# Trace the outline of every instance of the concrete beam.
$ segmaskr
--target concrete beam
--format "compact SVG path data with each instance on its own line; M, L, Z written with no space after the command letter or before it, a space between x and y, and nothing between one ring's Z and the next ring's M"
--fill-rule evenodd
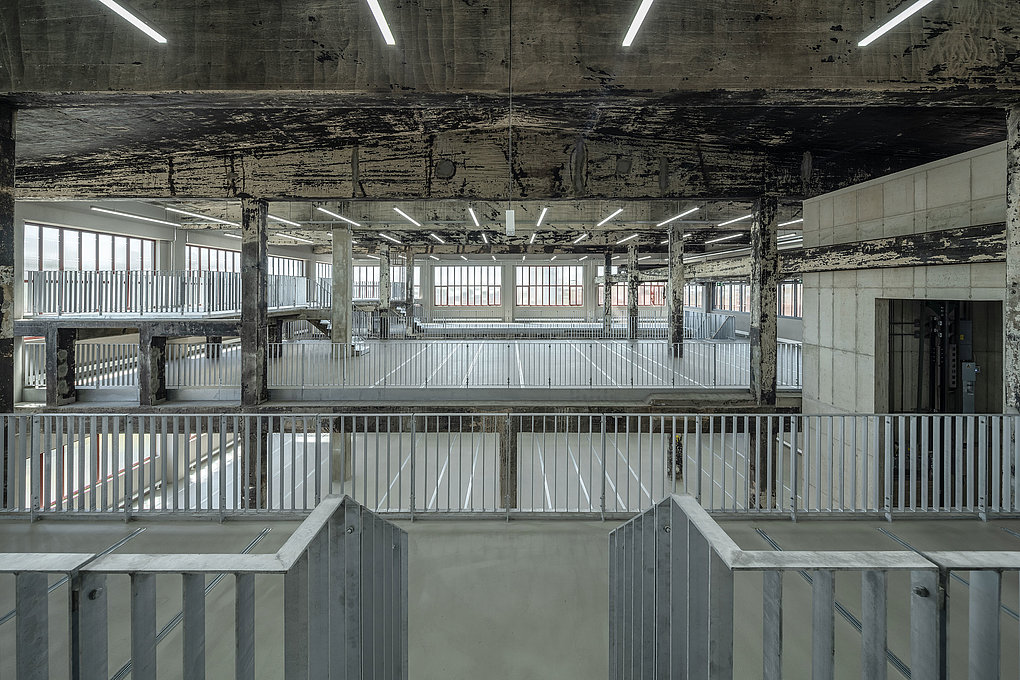
M75 381L75 369L76 365L75 348L77 333L76 329L58 328L50 328L45 334L46 405L50 407L62 406L77 401L77 393Z
M777 288L779 281L779 267L777 245L777 202L774 197L764 196L755 206L751 234L750 291L751 301L749 337L750 341L750 389L755 402L760 405L776 404L777 380Z
M636 339L638 335L638 320L639 316L638 301L638 295L640 280L637 275L638 270L637 259L637 245L629 244L627 250L627 264L628 322L628 339Z
M139 338L139 363L138 367L139 393L139 398L141 406L153 406L163 403L167 400L166 367L167 363L167 343L169 339L165 336L153 335L149 329L140 329Z
M1007 214L1006 223L1006 297L1004 307L1005 350L1004 357L1005 374L1004 378L1005 396L1005 406L1008 412L1020 413L1020 106L1014 106L1007 111L1007 176L1006 199Z
M202 336L219 336L238 337L240 333L240 321L235 319L169 319L157 320L134 318L116 318L90 319L66 317L54 318L17 320L14 325L14 331L16 336L43 336L52 328L72 328L82 330L114 329L119 331L125 329L146 330L155 336L179 337ZM104 337L100 332L90 337Z
M684 242L682 228L670 225L668 235L670 251L669 255L668 280L668 313L669 341L676 357L683 357L684 325L684 306L683 302L685 281L684 262Z
M13 107L0 104L0 413L11 413L14 408L15 379L14 358L15 276L21 273L15 271L15 139L16 113Z
M267 281L268 265L266 241L268 206L265 200L246 198L242 200L242 238L241 251L242 303L240 329L241 351L241 402L243 406L254 406L268 400L267 365L267 339L268 329L267 306Z
M332 258L332 282L331 337L333 343L340 343L350 347L352 340L351 320L352 312L352 240L350 227L335 227L332 232L333 253Z

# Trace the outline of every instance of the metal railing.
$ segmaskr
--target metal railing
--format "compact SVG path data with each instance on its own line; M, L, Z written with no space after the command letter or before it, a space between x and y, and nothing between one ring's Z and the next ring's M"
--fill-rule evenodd
M349 500L333 496L324 499L275 554L123 554L59 553L37 554L0 553L0 574L14 574L17 607L1 624L12 619L16 628L15 654L0 661L21 680L42 680L50 678L50 612L59 612L70 638L60 665L82 680L157 677L157 656L165 662L166 651L158 646L179 623L184 624L180 650L184 678L206 678L206 654L234 658L234 678L255 678L257 663L281 667L286 678L374 678L403 680L407 679L407 534ZM234 609L207 606L207 597L225 577L232 580ZM259 611L260 634L256 636L256 605L265 606L266 585L278 587L276 580L282 581L282 611ZM158 614L160 602L177 597L183 602L178 616L164 625ZM168 594L169 583L164 576L180 576L180 591ZM233 629L233 636L205 635L220 628ZM51 576L64 576L51 588ZM70 596L52 595L62 589ZM265 582L256 590L256 577Z
M722 339L731 340L735 338L734 319L733 315L714 313L708 313L698 310L684 309L684 330L685 338L696 339Z
M837 667L860 663L862 678L885 679L890 666L907 678L946 679L948 612L945 581L936 563L913 551L822 551L786 552L742 550L691 497L672 497L610 533L610 680L645 677L682 677L727 680L734 677L761 677L767 680L796 677L832 680ZM999 678L999 573L975 571L987 587L971 590L971 610L964 615L970 622L970 658L981 657L971 668L971 678ZM783 575L799 573L808 584L810 609L798 617L804 624L790 624L783 611L794 592L799 596L804 589ZM859 604L836 600L837 573L840 581L858 579L861 594ZM956 569L974 569L986 560L983 554L957 553ZM734 622L738 616L746 635L748 626L759 629L735 649ZM752 574L761 574L761 581L742 589L740 598L735 597L735 583L745 583ZM1008 553L1010 568L1020 566L1015 553Z
M748 415L528 414L387 414L359 415L317 414L255 415L15 415L3 417L3 512L31 516L48 513L160 514L177 512L219 515L308 511L332 490L341 489L374 511L410 514L475 513L563 513L569 515L630 516L677 492L694 496L708 511L737 516L1002 516L1020 513L1019 438L1020 415Z

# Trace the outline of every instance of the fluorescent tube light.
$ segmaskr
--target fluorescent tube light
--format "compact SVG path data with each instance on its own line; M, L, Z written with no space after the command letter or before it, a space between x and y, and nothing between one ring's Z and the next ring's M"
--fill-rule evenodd
M438 261L439 259L439 258L433 255L429 255L429 257L433 260Z
M682 213L668 219L656 225L658 227L665 226L675 221L694 213L700 209L700 207L696 207Z
M717 226L722 227L727 226L731 224L752 218L754 214L749 214L744 216L730 220L724 222L717 225Z
M547 213L548 209L547 207L544 207L541 212L537 222L536 224L536 228L540 227Z
M710 240L704 242L705 245L712 244L725 241L740 237L742 233L735 233L730 235Z
M917 0L901 12L894 16L884 24L863 39L858 44L859 47L866 47L923 8L934 0Z
M590 256L586 255L582 257L577 261L583 261L587 259Z
M94 211L143 221L171 226L178 227L181 226L177 223L141 215L103 208L95 206L91 206L90 209Z
M124 7L113 0L98 0L103 4L133 25L158 43L163 44L167 44L167 39L162 35Z
M321 207L317 207L316 209L334 218L345 222L357 227L361 226L360 224L350 219L326 209Z
M367 257L376 260L380 260L380 257L374 255L368 254Z
M804 222L804 218L801 218L779 224L778 227L784 227Z
M638 261L645 261L643 260L651 259L652 256L651 255L648 255L638 258Z
M421 227L422 224L397 207L394 207L394 211L416 226Z
M460 255L460 256L462 260L466 261L469 259L462 255Z
M469 207L468 210L473 222L476 227L477 227L481 226L472 208Z
M482 232L482 237L485 244L489 244L489 240L485 232Z
M229 238L238 239L243 238L239 235L228 233L223 233L222 235Z
M802 238L802 234L793 233L792 234L788 234L781 236L779 236L777 240L780 240L794 238Z
M622 255L617 255L612 258L612 261L615 261L622 258Z
M639 235L637 234L633 234L620 240L616 242L617 245L621 244L632 239L637 237Z
M441 244L445 244L445 241L435 233L430 233L429 235L439 243Z
M660 241L660 245L665 245L669 243L669 241L668 239L661 242Z
M627 32L623 41L622 46L627 47L631 46L654 0L642 0L635 16Z
M240 227L240 224L214 217L204 215L168 206L164 208L166 211L207 221L236 227Z
M623 212L623 208L619 208L601 221L595 226L600 227L605 224L621 213Z
M393 35L390 29L380 6L378 0L368 0L369 6L377 23L387 45L395 45L396 43Z
M537 232L534 232L531 236L530 241L529 239L529 244L534 244L535 241L537 236Z
M522 255L522 262L526 261L526 255Z
M573 240L573 244L577 244L581 241L588 237L588 233L584 233L580 235L580 236Z
M274 221L286 224L297 227L303 226L299 223L291 220L268 214L267 218Z
M494 255L491 255L491 259L494 261L498 260L497 259Z
M277 233L278 236L300 242L310 244L314 243L314 241L299 237L298 237L283 233Z
M391 241L397 244L401 244L401 241L393 237L388 235L381 232L377 233L381 237Z
M555 255L553 255L550 260L551 261L555 261L557 258L557 256Z

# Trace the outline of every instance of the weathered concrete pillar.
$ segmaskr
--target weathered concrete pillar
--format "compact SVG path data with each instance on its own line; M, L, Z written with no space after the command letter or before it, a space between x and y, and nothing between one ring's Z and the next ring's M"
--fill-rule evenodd
M1010 108L1007 114L1007 123L1006 252L1006 296L1004 310L1005 346L1004 365L1005 409L1011 413L1020 413L1020 105Z
M167 336L153 336L149 330L142 328L139 334L139 371L138 375L139 389L139 398L141 406L152 406L165 402L167 398L166 375L166 360Z
M683 358L684 324L684 291L685 283L684 260L684 248L683 229L678 226L670 226L669 231L668 308L669 341L675 356Z
M704 283L697 284L703 287L702 295L703 299L702 311L707 314L712 312L714 306L715 282L704 282Z
M612 329L612 289L613 283L610 282L610 278L612 269L612 260L613 254L611 250L607 250L604 255L603 298L603 334L606 338L610 337Z
M776 404L777 374L777 288L779 281L777 238L778 231L776 218L778 201L775 196L765 196L755 203L750 236L750 295L751 299L750 324L750 392L758 405L772 405Z
M405 295L406 325L405 336L412 336L414 328L415 291L414 278L414 253L412 249L408 248L405 255L406 259L405 266Z
M77 337L77 329L69 328L51 328L46 331L45 341L46 399L46 406L60 406L75 402L77 398L77 393L75 381L75 344Z
M390 249L388 245L383 245L380 249L379 302L380 339L389 339L389 315L391 300L391 282L390 259Z
M519 423L517 418L511 414L505 416L498 416L499 452L499 460L500 500L505 508L514 509L518 507L518 443Z
M353 449L353 442L352 429L356 420L355 418L338 418L334 422L330 435L331 493L343 494L351 492Z
M255 406L268 399L267 376L267 274L268 270L267 249L267 225L268 203L263 200L244 197L241 201L242 216L241 272L242 280L241 329L241 402L243 406Z
M352 317L352 239L350 227L336 227L332 232L333 253L332 258L332 280L331 339L333 343L342 344L349 348L352 343L351 321Z
M628 339L636 339L638 336L638 293L640 282L638 277L637 252L637 245L629 245L627 253L628 263L627 268L628 314Z
M13 412L15 387L14 352L14 337L15 297L14 293L15 267L15 137L16 113L14 107L0 104L0 414Z
M273 419L260 417L256 418L246 418L242 421L244 430L240 439L244 450L244 477L245 481L244 508L249 509L263 509L267 507L268 472L269 466L269 432L272 428L279 432L279 426L273 428Z

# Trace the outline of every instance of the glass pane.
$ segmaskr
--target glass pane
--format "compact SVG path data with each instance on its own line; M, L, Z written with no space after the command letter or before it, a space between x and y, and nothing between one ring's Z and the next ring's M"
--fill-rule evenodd
M96 270L96 234L84 231L81 235L81 269L85 271L92 271Z
M80 269L79 254L79 232L72 230L63 230L63 270L76 271Z
M25 226L25 241L24 264L25 271L36 271L40 269L40 265L39 258L40 254L39 241L40 235L38 226L27 224Z
M50 271L59 269L60 256L59 247L59 229L44 227L42 230L42 269Z

